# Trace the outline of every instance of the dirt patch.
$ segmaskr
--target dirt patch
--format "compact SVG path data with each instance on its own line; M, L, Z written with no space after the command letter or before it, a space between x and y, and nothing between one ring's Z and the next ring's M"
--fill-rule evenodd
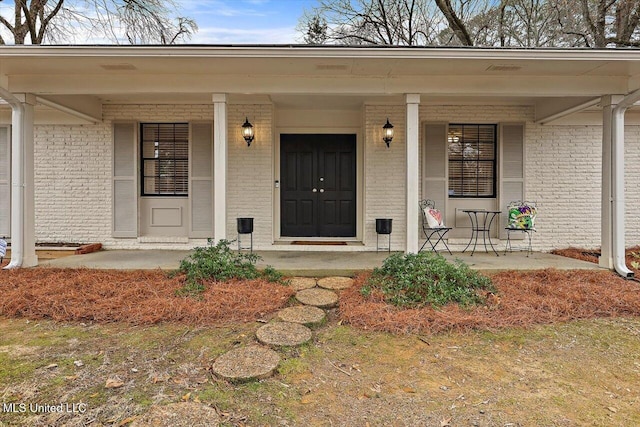
M355 286L340 293L340 319L344 322L363 329L400 333L438 333L446 331L465 331L475 329L493 330L497 328L520 327L579 319L602 317L640 316L640 287L637 282L627 281L608 271L565 271L548 269L534 272L522 272L508 271L495 274L490 277L499 292L486 295L486 305L465 309L451 304L441 308L399 309L384 302L382 295L374 294L369 298L363 297L359 290L369 274L363 274L357 277Z
M130 426L135 427L210 427L219 425L220 419L215 410L204 405L192 402L183 402L179 403L174 403L163 406L158 406L152 407L150 411L138 419L134 419Z
M38 346L38 354L9 357L0 352L0 400L5 403L86 404L86 412L57 414L0 412L0 425L21 426L128 426L130 422L151 420L168 409L194 422L216 416L205 407L215 409L223 426L367 426L375 427L454 426L610 426L633 427L640 425L640 413L637 409L640 383L637 360L640 349L640 319L603 319L485 332L447 333L429 336L395 335L338 325L334 318L317 330L313 345L276 350L282 360L274 377L240 384L221 380L211 370L213 362L231 348L253 344L256 324L237 324L211 328L194 328L169 324L138 326L118 323L83 325L43 320L38 322L0 318L0 345ZM125 384L118 388L105 388L106 379L118 377ZM85 363L79 367L73 363L76 359Z
M0 271L0 315L38 319L48 318L58 321L126 322L133 324L152 324L160 322L176 322L187 324L207 325L241 321L250 321L283 308L294 291L289 287L260 280L227 282L228 283L205 282L206 290L199 299L176 296L176 291L184 285L184 276L172 277L163 271L115 271L80 269L35 268L20 270Z

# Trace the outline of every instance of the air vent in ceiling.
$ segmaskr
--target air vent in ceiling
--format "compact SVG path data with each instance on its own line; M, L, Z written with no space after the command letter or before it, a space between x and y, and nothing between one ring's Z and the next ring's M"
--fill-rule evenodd
M490 65L492 66L488 67L486 71L508 72L512 72L521 70L522 68L521 66L513 65Z
M315 69L321 70L325 70L338 71L345 70L347 69L347 65L341 64L318 64Z
M106 70L112 71L131 70L136 70L136 68L134 65L126 63L121 63L119 64L104 64L100 65L100 67Z

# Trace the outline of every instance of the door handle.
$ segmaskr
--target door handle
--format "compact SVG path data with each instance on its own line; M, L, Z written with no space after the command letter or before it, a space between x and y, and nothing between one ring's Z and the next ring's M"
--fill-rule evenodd
M318 190L321 192L319 193L324 193L325 190L323 189Z
M318 189L314 188L313 187L312 192L316 193L314 192L317 192L317 190Z

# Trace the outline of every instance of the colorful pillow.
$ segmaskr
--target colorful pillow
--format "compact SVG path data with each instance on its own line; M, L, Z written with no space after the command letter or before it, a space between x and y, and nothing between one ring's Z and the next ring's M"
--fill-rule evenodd
M508 228L512 229L531 230L535 229L535 220L537 213L536 207L525 203L517 203L509 205L508 209L509 213L508 220Z
M445 227L443 220L441 211L428 207L424 208L424 212L429 228L441 228Z

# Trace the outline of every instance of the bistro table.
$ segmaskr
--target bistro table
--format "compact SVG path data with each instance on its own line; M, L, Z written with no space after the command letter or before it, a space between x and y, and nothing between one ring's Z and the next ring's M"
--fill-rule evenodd
M478 236L482 234L483 243L485 248L485 252L488 252L487 242L495 254L499 256L491 241L491 237L490 232L491 226L497 215L501 213L501 211L497 211L480 209L467 209L462 211L468 214L471 222L472 235L469 242L462 252L465 252L471 245L473 242L473 248L471 254L472 257L475 252L478 241Z

